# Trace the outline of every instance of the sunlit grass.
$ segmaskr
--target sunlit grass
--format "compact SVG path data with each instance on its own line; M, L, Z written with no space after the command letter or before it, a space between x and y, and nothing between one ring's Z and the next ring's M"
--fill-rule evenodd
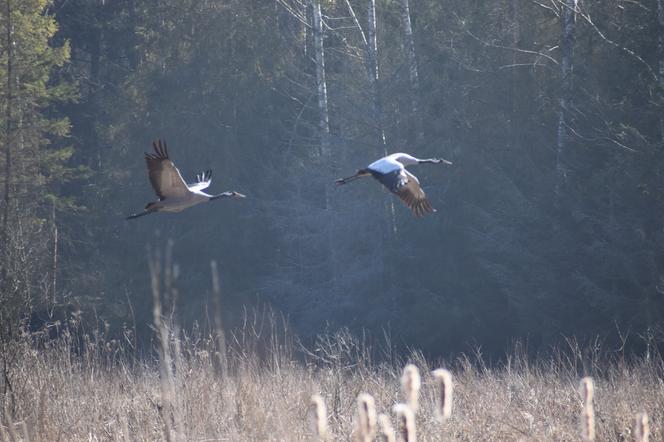
M260 335L247 329L228 336L227 365L222 371L215 336L187 335L165 324L171 367L161 366L155 355L137 359L127 351L127 344L106 340L101 333L85 337L63 329L57 338L49 340L37 334L27 334L6 348L2 356L7 365L1 437L6 440L38 440L199 440L316 440L345 440L381 434L387 423L383 415L389 416L397 436L416 431L418 440L498 441L511 440L539 440L576 441L589 434L584 422L584 392L579 392L582 356L573 352L557 352L551 359L532 362L517 353L500 366L488 367L475 357L455 359L446 366L453 378L454 396L450 411L441 410L441 383L432 372L436 367L416 353L403 361L375 364L368 355L372 352L346 331L320 339L316 351L306 355L277 331ZM598 358L587 362L594 380L594 440L641 440L646 431L652 440L662 440L662 420L664 416L663 360L651 357L628 362ZM312 426L312 395L320 395L325 404L326 422L319 416ZM371 394L371 399L361 395L359 405L372 413L363 425L359 422L358 395ZM411 408L404 404L418 402L414 428L406 428ZM421 388L416 400L412 387L415 366L421 375ZM404 374L405 395L401 383L405 361L414 364ZM381 425L376 427L376 414Z

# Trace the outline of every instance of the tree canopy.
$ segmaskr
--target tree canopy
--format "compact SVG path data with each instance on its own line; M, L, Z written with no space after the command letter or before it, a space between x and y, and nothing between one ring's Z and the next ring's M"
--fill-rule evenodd
M2 298L43 315L57 305L95 313L116 328L135 320L140 329L151 316L147 253L173 240L173 260L178 266L176 311L185 322L204 322L212 294L209 261L219 262L225 322L230 325L242 323L243 306L266 303L284 314L300 336L311 336L331 327L389 331L402 343L436 354L455 353L478 345L496 355L514 338L526 339L535 351L568 336L614 336L616 330L659 337L664 309L663 157L664 17L661 1L577 1L357 0L91 1L2 0L0 23L0 130L3 231ZM212 168L213 190L238 189L247 200L212 203L174 215L159 214L126 223L122 218L153 200L142 156L156 137L167 140L173 160L186 179ZM375 183L362 182L336 189L334 181L388 153L402 151L421 157L444 157L455 162L451 168L419 166L415 172L437 213L419 219ZM322 54L329 133L321 129ZM321 8L322 29L316 33L314 8Z

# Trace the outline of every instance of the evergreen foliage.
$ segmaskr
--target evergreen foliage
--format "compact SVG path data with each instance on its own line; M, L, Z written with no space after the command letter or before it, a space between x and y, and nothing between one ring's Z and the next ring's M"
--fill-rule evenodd
M610 336L616 328L657 337L664 312L664 207L662 105L664 33L657 14L660 0L553 2L422 0L409 4L419 82L415 88L402 19L403 1L376 0L378 84L370 82L371 54L365 41L370 19L369 0L321 0L331 148L321 149L311 3L304 0L157 1L149 0L86 1L2 0L2 36L6 34L8 4L14 28L14 96L2 95L2 131L7 107L11 108L11 133L1 132L3 149L13 149L12 177L7 178L2 154L3 180L10 179L10 205L0 205L8 214L12 251L29 243L33 265L4 258L5 280L18 293L41 294L26 269L46 275L52 254L51 201L63 236L56 299L96 313L116 326L135 319L140 328L151 316L146 248L174 239L174 259L179 265L177 312L187 321L201 320L210 301L209 261L220 262L225 323L242 322L242 305L267 301L285 314L301 335L314 335L329 325L389 329L404 344L416 343L434 354L462 351L476 345L498 354L515 336L528 339L533 350L544 349L565 335ZM213 169L213 188L232 188L248 195L247 200L207 205L173 216L157 214L128 224L121 219L152 199L141 155L155 137L168 140L171 155L186 179L207 168ZM420 157L444 156L455 162L449 169L420 167L416 172L438 214L417 220L391 196L363 183L336 190L333 180L365 165L387 152L405 151ZM562 46L562 21L570 4L576 4L574 37ZM571 40L573 46L571 82L564 82L560 61ZM7 39L1 37L0 84L7 85ZM559 152L560 126L566 147Z

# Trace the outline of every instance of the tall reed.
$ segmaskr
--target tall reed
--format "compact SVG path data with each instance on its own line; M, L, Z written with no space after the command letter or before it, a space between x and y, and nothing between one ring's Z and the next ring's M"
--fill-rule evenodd
M441 421L443 421L451 416L453 399L453 382L451 373L445 369L436 369L432 373L435 383L436 392L435 396L436 406L436 417Z
M406 404L396 404L393 408L394 413L396 414L398 425L397 433L399 442L416 442L417 438L416 433L415 415L411 408Z
M401 380L402 388L405 396L406 402L412 411L413 412L417 412L419 399L419 394L421 386L421 381L418 368L412 364L408 364L404 368Z
M327 408L324 400L322 396L316 394L311 397L311 412L310 412L313 430L316 440L320 441L324 441L328 440Z
M395 433L390 420L389 416L381 413L378 417L378 422L380 430L379 433L379 440L382 442L395 442Z
M647 413L642 412L635 415L635 428L634 433L636 442L648 442L649 440L650 432L649 421Z
M358 406L356 434L356 440L363 442L370 442L374 440L376 433L376 423L377 419L374 399L371 395L363 393L358 396L357 405Z
M594 391L594 383L592 377L584 377L580 383L580 391L583 403L583 406L581 414L581 436L583 440L590 441L595 441L595 419L593 403Z

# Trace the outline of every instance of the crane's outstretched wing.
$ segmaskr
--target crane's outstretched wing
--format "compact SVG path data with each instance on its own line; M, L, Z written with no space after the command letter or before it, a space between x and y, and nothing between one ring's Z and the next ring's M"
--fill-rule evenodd
M418 217L425 215L427 213L432 213L436 211L427 199L425 193L421 188L418 179L404 168L386 174L373 174L375 178L379 180L384 185L392 192L396 194L413 212Z
M145 153L145 155L150 181L158 197L162 200L166 198L181 197L189 193L189 190L179 171L169 158L166 143L159 140L153 142L154 154Z
M196 176L196 181L193 183L187 185L190 191L194 192L203 190L210 186L211 180L212 171L208 169L204 172L198 173Z

